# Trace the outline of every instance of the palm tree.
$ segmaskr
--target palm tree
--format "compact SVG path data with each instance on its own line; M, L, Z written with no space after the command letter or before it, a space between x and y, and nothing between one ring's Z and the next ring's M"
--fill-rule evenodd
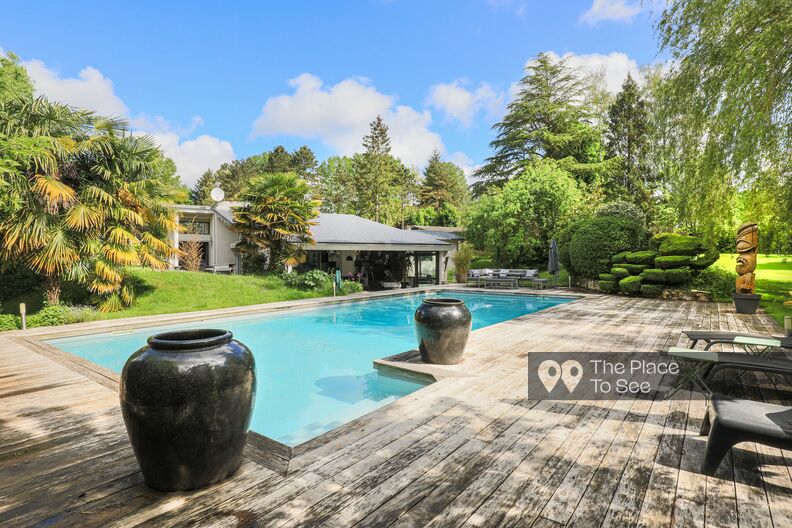
M150 138L128 135L121 121L108 119L39 98L17 99L0 104L0 259L23 263L44 278L46 299L51 303L59 302L62 281L66 279L84 283L101 298L100 311L116 311L133 303L134 293L125 273L126 266L141 265L162 269L175 251L167 239L167 231L178 228L175 216L163 199L163 185L154 177L153 164L161 154Z
M267 269L273 269L276 263L293 264L299 262L303 254L302 245L313 243L310 231L311 226L316 224L311 220L318 215L320 202L310 198L310 189L307 183L292 173L269 173L253 178L241 192L240 199L246 204L234 210L235 223L234 229L242 235L238 250L248 258L255 257L264 253L269 255Z

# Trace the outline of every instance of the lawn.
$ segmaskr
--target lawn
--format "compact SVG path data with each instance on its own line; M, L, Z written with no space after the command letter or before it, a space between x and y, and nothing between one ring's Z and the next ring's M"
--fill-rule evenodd
M105 314L94 314L95 318L106 319L195 311L309 298L325 295L323 291L303 291L286 286L282 279L273 275L227 275L180 271L157 271L141 268L132 268L130 272L136 284L137 299L132 307L123 311ZM18 302L27 302L29 315L36 312L42 307L42 295L38 292L32 292L6 301L3 305L3 312L8 313L18 313Z
M759 255L756 276L757 293L762 296L761 306L774 318L783 325L784 316L792 316L792 306L784 305L784 301L792 300L792 295L788 292L792 291L792 255ZM734 272L736 254L721 254L720 258L714 265Z

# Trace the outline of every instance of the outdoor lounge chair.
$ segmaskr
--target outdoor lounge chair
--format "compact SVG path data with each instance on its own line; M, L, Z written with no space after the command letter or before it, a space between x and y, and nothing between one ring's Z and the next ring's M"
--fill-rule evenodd
M706 448L701 468L702 473L710 476L715 473L722 460L731 447L742 442L754 442L786 450L792 449L792 408L780 405L746 400L718 394L714 394L711 399L701 429L701 435L708 435Z
M760 355L742 353L705 351L673 347L667 353L676 360L680 367L680 374L675 384L666 394L667 399L683 386L686 382L690 382L708 396L712 394L709 383L717 372L724 369L735 369L743 371L754 371L792 376L792 360L782 357L771 357ZM741 337L737 344L755 344L757 340ZM779 342L775 341L768 344L777 348ZM767 340L762 340L759 344L764 345Z
M706 344L705 350L709 350L710 347L716 344L735 344L734 339L738 337L745 337L757 339L772 339L780 341L780 346L787 349L792 349L792 335L784 337L778 336L745 333L724 331L696 330L686 330L682 332L692 341L689 348L694 349L700 340Z

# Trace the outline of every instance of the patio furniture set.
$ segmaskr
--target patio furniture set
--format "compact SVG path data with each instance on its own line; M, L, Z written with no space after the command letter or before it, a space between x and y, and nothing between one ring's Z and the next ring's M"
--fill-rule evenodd
M708 385L718 371L726 369L761 372L786 376L792 375L792 361L784 355L777 356L769 354L774 348L792 350L792 334L784 337L744 334L732 332L691 330L682 332L692 341L689 348L670 347L669 353L680 365L680 374L676 384L665 396L669 397L686 383L691 383L707 396L709 403L700 433L708 437L701 473L713 476L724 457L733 446L742 442L755 442L786 450L792 449L792 407L770 403L760 402L714 393ZM728 352L714 352L709 349L716 344L733 345L744 349L746 353ZM694 349L699 341L706 343L704 350Z
M478 269L476 270L470 270L468 276L468 284L486 288L517 288L522 280L530 283L532 288L538 288L543 289L548 287L549 283L549 279L538 278L538 270L534 269Z

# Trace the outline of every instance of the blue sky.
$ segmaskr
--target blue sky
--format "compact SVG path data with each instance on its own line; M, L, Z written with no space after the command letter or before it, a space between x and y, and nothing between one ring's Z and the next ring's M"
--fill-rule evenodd
M152 134L176 162L183 180L191 184L203 170L283 144L292 149L306 143L322 158L356 151L371 119L380 112L391 127L395 154L420 167L432 148L440 148L446 156L469 170L487 157L492 124L501 118L511 85L520 78L525 63L542 50L571 55L572 63L590 71L604 68L608 85L615 89L628 71L658 60L651 1L625 0L536 1L522 0L386 0L287 2L39 2L31 0L4 4L0 49L20 56L42 94L79 106L127 117L135 129Z

